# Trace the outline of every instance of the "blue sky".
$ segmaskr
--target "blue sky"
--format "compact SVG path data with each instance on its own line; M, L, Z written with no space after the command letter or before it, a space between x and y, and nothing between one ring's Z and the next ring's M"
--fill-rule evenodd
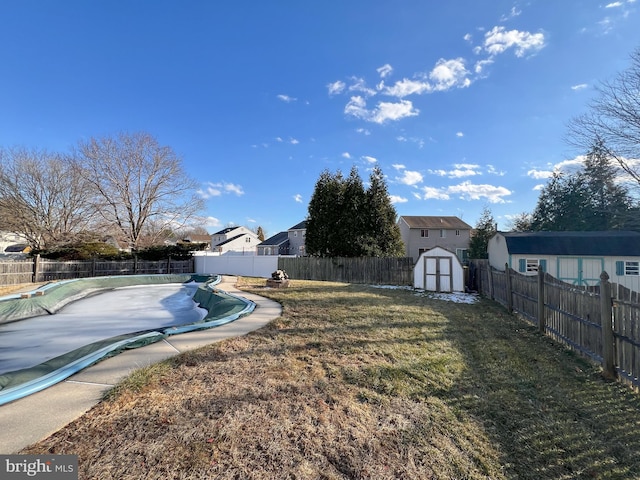
M365 180L374 164L383 170L398 215L457 215L473 227L486 206L504 230L513 215L534 210L539 188L553 169L585 152L572 151L565 139L569 119L585 111L599 81L608 80L629 65L629 54L640 45L640 1L536 0L521 2L495 0L435 1L418 0L228 1L0 0L0 145L32 147L67 152L81 139L144 130L179 153L189 174L199 180L207 208L201 223L212 233L228 225L262 226L269 236L303 221L317 177L325 169L347 173L355 164Z

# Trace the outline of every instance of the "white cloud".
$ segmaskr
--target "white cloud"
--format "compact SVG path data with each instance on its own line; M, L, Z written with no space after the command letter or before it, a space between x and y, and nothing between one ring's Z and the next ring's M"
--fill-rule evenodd
M284 102L289 103L293 102L297 100L298 99L284 94L280 94L276 97L280 100Z
M488 164L487 167L487 172L490 174L492 174L500 176L504 176L506 172L502 171L498 171L493 165Z
M381 78L385 78L393 72L393 69L391 65L387 64L386 64L381 67L378 68L377 71L380 75Z
M293 144L294 145L299 144L299 140L298 140L294 138L290 138L289 143Z
M575 91L581 90L587 88L588 86L588 84L584 83L580 84L579 84L571 86L571 89Z
M211 216L201 218L198 224L203 226L206 227L218 227L222 225L219 219L216 218Z
M503 197L509 196L513 193L505 187L482 184L474 184L468 181L466 181L458 185L448 187L447 192L451 194L459 194L461 199L470 200L478 200L485 199L491 203L506 203Z
M382 124L389 120L394 121L407 117L418 115L419 110L414 109L412 102L407 100L403 100L397 103L385 102L379 102L377 106L372 110L368 110L364 98L360 96L353 96L344 108L344 113L366 121Z
M327 85L329 95L334 95L342 93L346 87L345 83L341 81L337 81Z
M403 184L412 186L423 182L423 176L420 172L414 171L404 170L402 177L396 177L397 181Z
M372 96L376 94L375 90L367 86L365 80L362 78L357 77L353 77L352 80L354 83L348 87L348 90L354 92L359 92L363 93L367 96Z
M623 2L619 1L615 1L617 2L613 2L606 5L605 8L615 8L623 6Z
M394 195L390 195L389 198L391 203L393 204L404 203L408 202L408 199L400 196Z
M361 156L361 159L369 163L376 163L377 161L377 159L373 157L364 155L366 156Z
M350 159L352 158L349 152L343 152L341 155L343 158Z
M538 184L534 186L532 190L535 191L541 191L544 187L546 185L542 184Z
M416 116L419 114L419 110L414 108L412 102L407 100L402 100L398 103L386 102L379 102L376 108L372 113L370 121L381 124L385 123L387 120L396 121L407 117Z
M278 142L282 142L284 141L281 137L277 137L274 139Z
M456 136L459 137L464 137L464 133L462 132L456 132Z
M469 73L465 66L465 61L461 58L447 60L440 58L434 68L430 73L429 77L435 84L432 90L439 91L445 91L455 87L462 88L467 87L472 83L468 77Z
M422 94L433 90L433 87L428 82L417 80L410 80L406 78L396 82L392 87L384 87L383 93L387 95L399 98L414 94Z
M401 164L392 164L392 167L397 170L402 170L406 168L405 165Z
M362 134L366 136L370 135L371 133L368 129L364 128L358 128L357 127L356 132Z
M481 75L484 71L486 66L493 64L494 62L495 61L491 58L487 59L481 60L475 63L474 67L474 71L477 75Z
M464 35L463 39L468 42L471 42L472 40L472 35L469 33L468 33Z
M511 48L515 48L515 55L522 58L526 53L540 51L545 45L545 38L543 33L532 33L524 31L514 30L507 31L503 26L496 26L485 34L484 46L484 50L492 55L500 54Z
M298 203L302 203L302 198L301 194L297 194L293 196L294 200Z
M509 13L505 15L503 15L500 19L501 22L504 22L518 16L523 12L519 10L514 6L515 7L512 7Z
M197 194L203 199L207 199L225 194L233 193L239 196L243 195L244 192L241 186L230 183L216 183L208 182L205 188L197 190Z
M481 175L480 166L475 164L455 164L453 170L436 169L438 170L428 170L428 173L439 176L453 178L458 178L479 175Z
M527 176L528 176L534 179L546 179L551 177L553 173L552 171L546 170L540 170L532 169L527 172Z
M431 187L423 187L422 190L423 194L422 199L426 200L429 199L444 200L448 200L450 197L445 190L437 188Z

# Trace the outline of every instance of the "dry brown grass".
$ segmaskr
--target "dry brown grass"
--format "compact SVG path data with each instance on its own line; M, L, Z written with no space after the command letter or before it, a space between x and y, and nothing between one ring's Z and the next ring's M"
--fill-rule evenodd
M266 290L257 287L264 282L244 279L242 286L283 303L283 315L268 326L246 336L225 341L137 372L82 418L22 453L74 453L80 457L80 479L154 479L205 478L228 479L369 479L636 478L640 473L640 403L635 395L620 386L600 381L597 369L576 358L494 304L459 305L417 296L412 292L330 283L294 281L288 290Z

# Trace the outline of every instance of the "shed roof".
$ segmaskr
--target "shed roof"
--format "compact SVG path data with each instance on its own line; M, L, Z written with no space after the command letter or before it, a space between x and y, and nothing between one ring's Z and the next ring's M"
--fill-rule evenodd
M470 230L472 227L456 216L401 216L400 219L404 220L407 225L411 228L422 229L455 229Z
M640 256L640 233L629 231L574 231L552 232L500 232L496 234L502 235L505 239L509 254L571 255L592 256Z
M278 246L288 241L288 232L280 232L258 244L258 246Z

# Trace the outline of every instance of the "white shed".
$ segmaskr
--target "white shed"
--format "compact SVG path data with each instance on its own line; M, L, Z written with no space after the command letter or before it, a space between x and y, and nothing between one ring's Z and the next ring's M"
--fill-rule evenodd
M458 257L452 252L440 247L434 247L420 255L414 267L414 288L438 292L464 292L464 269Z

